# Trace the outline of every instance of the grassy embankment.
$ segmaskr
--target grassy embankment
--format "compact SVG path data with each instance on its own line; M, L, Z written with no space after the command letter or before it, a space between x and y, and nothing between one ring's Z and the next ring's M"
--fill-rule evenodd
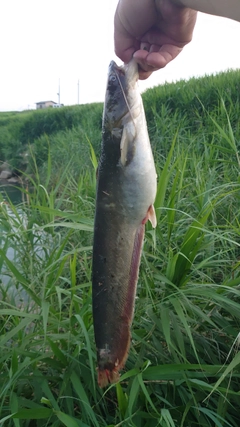
M161 427L239 427L240 413L240 354L239 350L240 304L239 168L240 112L239 100L240 86L240 72L231 73L149 90L144 96L147 119L158 172L158 191L155 205L159 226L154 230L147 224L138 288L130 354L119 384L103 391L96 386L96 356L93 334L91 303L91 252L95 189L95 158L90 156L90 141L98 157L101 134L101 104L30 113L0 114L0 142L1 158L13 158L16 168L28 149L30 159L27 170L30 193L24 188L24 202L21 207L22 214L13 206L2 205L0 214L1 228L5 230L0 257L1 272L10 276L9 286L24 289L31 301L23 308L4 291L0 309L0 423L7 427L114 426ZM17 248L17 260L13 263L6 258L7 247Z

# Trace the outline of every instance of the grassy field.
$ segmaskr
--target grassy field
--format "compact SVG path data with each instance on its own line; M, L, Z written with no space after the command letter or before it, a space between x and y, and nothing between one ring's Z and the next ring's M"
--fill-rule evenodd
M240 71L150 89L143 96L158 176L158 188L155 206L158 222L155 231L147 224L132 330L132 341L129 357L119 383L104 390L98 388L96 380L96 354L93 332L91 301L91 259L96 178L95 173L101 138L101 104L69 107L39 113L35 112L0 114L0 150L8 159L12 148L5 143L18 141L20 161L23 152L27 152L29 160L24 173L23 204L16 207L10 203L1 203L0 214L1 227L0 272L9 277L8 290L2 283L0 311L0 425L7 427L93 427L97 426L168 427L239 427L240 419L240 209L239 147L240 135L239 116ZM15 258L11 262L6 255L9 248L15 249ZM10 293L17 288L22 300ZM21 167L15 155L15 168Z

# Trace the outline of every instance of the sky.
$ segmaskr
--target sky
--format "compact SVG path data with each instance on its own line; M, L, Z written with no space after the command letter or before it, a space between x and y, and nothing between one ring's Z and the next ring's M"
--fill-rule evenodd
M60 83L60 102L67 105L81 104L104 101L107 74L109 62L113 59L120 65L121 61L114 55L113 34L113 18L118 0L0 0L0 7L0 111L22 110L36 108L35 102L50 100L58 102L59 85ZM165 68L155 73L145 81L139 83L141 91L154 86L168 82L216 73L229 69L235 69L240 68L239 42L240 38L240 23L228 19L198 13L199 15L192 42L184 48L183 52Z

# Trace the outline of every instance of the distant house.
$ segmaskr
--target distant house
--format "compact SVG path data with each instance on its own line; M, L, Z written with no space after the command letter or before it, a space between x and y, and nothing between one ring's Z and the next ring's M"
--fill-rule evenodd
M57 102L51 101L43 101L41 102L37 102L36 105L36 109L42 109L50 107L54 107L59 104L55 103Z

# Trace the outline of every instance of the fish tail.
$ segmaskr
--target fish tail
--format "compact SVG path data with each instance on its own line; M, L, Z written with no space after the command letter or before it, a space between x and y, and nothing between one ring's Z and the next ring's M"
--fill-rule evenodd
M118 382L120 377L118 367L115 367L115 368L111 370L107 369L102 369L98 368L98 384L100 388L106 387L111 384Z

